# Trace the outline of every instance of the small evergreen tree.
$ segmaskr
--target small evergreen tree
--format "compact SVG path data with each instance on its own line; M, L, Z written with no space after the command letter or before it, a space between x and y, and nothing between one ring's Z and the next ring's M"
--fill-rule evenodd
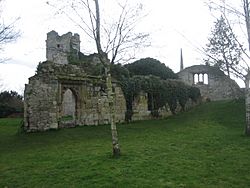
M215 22L215 26L211 32L211 37L209 37L209 43L205 46L207 46L206 51L207 59L205 59L206 64L217 66L223 71L230 77L230 73L233 72L238 69L238 65L241 57L242 52L240 47L237 42L233 32L229 25L226 22L225 18L222 16Z

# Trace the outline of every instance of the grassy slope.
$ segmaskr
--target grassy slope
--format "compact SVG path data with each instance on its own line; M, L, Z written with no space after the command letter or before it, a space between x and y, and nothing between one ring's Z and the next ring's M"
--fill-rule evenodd
M111 139L109 126L87 127L80 127L72 129L65 129L43 133L27 134L21 135L16 133L19 120L0 119L0 187L121 187L226 187L250 187L250 139L243 136L244 122L244 106L242 102L225 101L205 104L190 111L165 120L136 122L131 124L118 126L119 135L122 152L122 156L119 160L111 158Z

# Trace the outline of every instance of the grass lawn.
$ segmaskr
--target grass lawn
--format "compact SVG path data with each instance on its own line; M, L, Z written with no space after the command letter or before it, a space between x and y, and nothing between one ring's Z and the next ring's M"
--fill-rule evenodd
M0 187L109 187L188 187L192 188L213 187L217 188L224 187L246 188L250 187L250 138L243 135L244 125L244 103L239 101L209 102L190 111L164 120L144 121L121 125L118 126L119 142L121 147L122 155L118 160L111 157L111 138L109 126L80 127L42 133L18 134L19 119L0 119Z

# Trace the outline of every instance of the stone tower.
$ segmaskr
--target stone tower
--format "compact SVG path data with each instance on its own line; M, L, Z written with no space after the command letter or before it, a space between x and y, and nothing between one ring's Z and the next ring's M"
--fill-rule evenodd
M53 31L49 31L51 32L47 33L46 48L46 59L55 63L62 64L68 64L68 57L70 56L75 59L78 59L79 57L78 55L80 51L80 37L78 34L74 34L73 37L71 32L69 32L61 36L59 36L57 32Z

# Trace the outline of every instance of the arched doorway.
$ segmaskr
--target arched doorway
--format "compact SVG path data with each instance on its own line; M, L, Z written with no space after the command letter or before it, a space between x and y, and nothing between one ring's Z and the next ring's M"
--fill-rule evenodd
M73 93L71 89L67 89L63 94L62 96L62 100L61 117L61 126L66 127L70 127L75 126L76 112L76 97L74 93Z

